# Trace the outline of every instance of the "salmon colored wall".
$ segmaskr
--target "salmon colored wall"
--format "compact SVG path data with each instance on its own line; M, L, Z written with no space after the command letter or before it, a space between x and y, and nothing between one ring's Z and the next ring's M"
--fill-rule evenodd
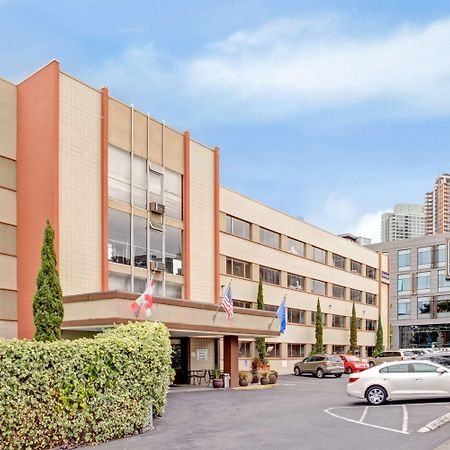
M59 62L53 61L17 86L17 240L18 328L18 338L32 338L34 334L32 307L33 298L36 287L36 278L40 265L40 254L47 217L55 229L55 246L57 257L59 246L59 217L58 172L59 124Z

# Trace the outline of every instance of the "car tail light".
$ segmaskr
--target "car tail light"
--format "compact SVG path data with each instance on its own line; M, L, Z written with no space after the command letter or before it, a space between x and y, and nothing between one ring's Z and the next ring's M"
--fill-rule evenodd
M359 380L359 377L349 377L348 380L349 385L351 383L357 382L355 381Z

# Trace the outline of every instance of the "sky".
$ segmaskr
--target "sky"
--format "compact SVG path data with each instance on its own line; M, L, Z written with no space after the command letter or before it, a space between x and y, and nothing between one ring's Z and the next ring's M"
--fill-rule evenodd
M71 0L38 1L0 0L0 77L18 82L52 59L58 59L63 70L97 87L108 86L111 95L126 102L181 131L189 130L193 139L221 149L221 184L335 233L347 232L372 238L375 243L380 237L380 215L398 203L422 203L425 192L431 190L436 176L450 171L450 2L437 0L285 1L157 1Z

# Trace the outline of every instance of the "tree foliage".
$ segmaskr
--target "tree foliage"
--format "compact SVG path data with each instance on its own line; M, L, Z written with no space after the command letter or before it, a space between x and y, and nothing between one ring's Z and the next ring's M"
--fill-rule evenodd
M264 336L256 339L256 347L258 354L259 360L260 358L261 363L267 364L268 360L267 356L266 343ZM257 301L257 310L265 310L264 300L263 287L262 278L260 277L258 286Z
M318 354L323 353L324 349L323 340L323 320L321 308L320 304L320 300L318 297L315 319L315 342L312 353Z
M357 326L357 319L356 314L355 303L353 303L351 320L350 333L350 347L349 351L352 355L356 352L358 345L357 338L358 340L357 331L358 333Z
M378 354L384 351L384 343L383 328L381 320L381 316L379 316L377 331L376 336L376 343L375 350L376 354Z

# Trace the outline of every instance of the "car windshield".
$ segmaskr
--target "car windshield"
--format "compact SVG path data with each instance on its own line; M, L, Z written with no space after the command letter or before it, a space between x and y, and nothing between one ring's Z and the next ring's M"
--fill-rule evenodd
M352 362L359 362L361 361L360 358L357 357L352 355L350 355L346 357L347 361Z
M342 362L341 358L337 356L331 355L333 356L328 356L327 359L328 361L337 362Z

